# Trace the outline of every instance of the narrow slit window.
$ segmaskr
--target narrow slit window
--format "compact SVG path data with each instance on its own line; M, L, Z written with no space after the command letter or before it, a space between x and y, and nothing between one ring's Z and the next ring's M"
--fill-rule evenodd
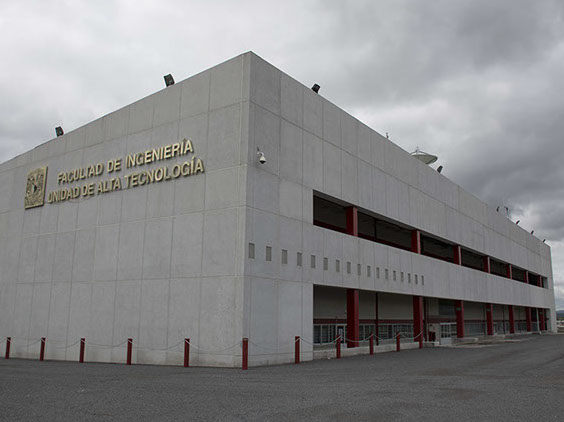
M393 274L393 281L396 281L396 272L394 269Z
M357 275L360 276L361 276L361 264L357 264Z
M376 278L379 279L380 279L380 269L378 266L376 269Z
M367 267L367 277L370 278L371 276L371 267L369 264Z
M404 272L401 272L400 275L400 281L403 282L404 282Z
M311 268L315 269L316 267L316 257L315 255L311 255L310 260L310 262Z
M347 274L350 274L351 272L351 262L347 262Z
M323 267L324 271L327 271L328 269L328 258L326 257L324 257L323 262Z
M255 244L253 243L249 243L248 248L248 258L251 259L255 259Z
M287 264L288 262L288 251L284 249L282 249L281 260L282 264Z
M297 266L301 267L302 265L302 254L301 252L297 252Z
M336 272L340 272L340 260L336 260L335 264Z
M385 279L388 280L389 278L389 270L387 269L385 269Z
M268 246L266 246L266 261L272 261L272 247Z

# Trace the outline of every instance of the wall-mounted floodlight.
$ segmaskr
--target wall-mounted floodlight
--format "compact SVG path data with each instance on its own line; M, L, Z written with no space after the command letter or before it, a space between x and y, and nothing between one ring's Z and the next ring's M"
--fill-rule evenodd
M534 234L534 230L533 230L529 233Z
M541 242L545 243L546 239L542 239L544 240Z
M64 133L64 132L61 126L55 128L56 136L59 137L65 134Z
M500 207L499 205L496 209L497 212L499 212Z
M266 163L266 159L264 153L262 151L261 152L259 147L257 147L257 155L258 159L261 164L265 164Z
M520 222L520 220L517 220L515 224L518 225Z
M318 93L320 88L320 85L316 83L316 84L313 85L311 89L316 93Z
M173 85L175 82L173 76L170 74L168 74L164 76L164 80L167 87Z
M443 169L443 166L442 165L438 167L437 170L438 173L441 173Z

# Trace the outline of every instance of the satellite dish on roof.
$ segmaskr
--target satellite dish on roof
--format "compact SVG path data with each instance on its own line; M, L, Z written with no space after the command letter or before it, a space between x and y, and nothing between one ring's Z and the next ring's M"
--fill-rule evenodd
M411 153L411 155L426 164L429 165L437 161L438 157L434 155L432 155L420 150L419 147L416 147L416 150Z

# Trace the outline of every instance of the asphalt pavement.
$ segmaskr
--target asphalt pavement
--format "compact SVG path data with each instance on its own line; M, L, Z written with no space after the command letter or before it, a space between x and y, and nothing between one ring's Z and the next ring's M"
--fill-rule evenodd
M0 420L13 421L327 421L564 421L564 334L523 337L518 341L405 351L330 360L322 360L294 365L252 368L248 370L107 364L0 359Z

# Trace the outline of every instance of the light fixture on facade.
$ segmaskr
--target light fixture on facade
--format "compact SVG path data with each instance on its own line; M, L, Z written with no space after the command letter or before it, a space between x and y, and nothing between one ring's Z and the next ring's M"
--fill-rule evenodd
M55 128L56 136L59 137L65 134L64 133L64 132L61 126L59 126Z
M320 88L320 85L316 83L316 84L313 85L311 89L316 93L318 93Z
M443 169L443 166L442 165L438 167L437 170L438 173L441 173Z
M257 155L258 159L261 164L265 164L266 163L266 159L264 153L262 151L261 152L259 147L257 147Z
M164 76L164 80L167 87L173 85L175 82L173 76L170 74L168 74Z

